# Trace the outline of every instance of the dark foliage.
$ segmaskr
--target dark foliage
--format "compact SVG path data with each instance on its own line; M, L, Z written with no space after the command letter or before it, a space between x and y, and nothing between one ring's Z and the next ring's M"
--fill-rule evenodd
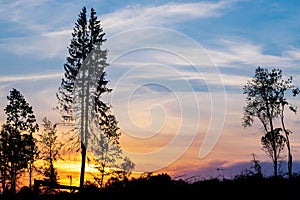
M293 199L297 195L300 182L300 176L294 176L292 179L246 175L237 176L232 179L219 179L213 178L205 180L196 181L191 183L181 179L177 180L172 179L168 174L163 173L163 174L145 176L136 179L134 178L130 180L126 179L122 181L116 181L104 188L98 188L92 184L86 185L84 189L80 192L71 192L62 191L55 194L35 194L28 188L23 188L14 196L1 196L1 199L11 199L54 200L77 200L91 198L89 199L102 200L114 200L129 199L133 200L138 199L206 199L289 199Z
M33 135L39 128L34 114L31 106L27 102L22 94L17 89L13 88L10 92L10 96L7 96L8 103L4 110L7 116L6 123L2 125L0 133L0 174L1 186L3 191L10 190L15 193L16 189L16 185L17 181L20 176L28 167L29 171L30 183L31 186L32 170L33 162L35 161L38 154L37 146L36 145L36 141Z

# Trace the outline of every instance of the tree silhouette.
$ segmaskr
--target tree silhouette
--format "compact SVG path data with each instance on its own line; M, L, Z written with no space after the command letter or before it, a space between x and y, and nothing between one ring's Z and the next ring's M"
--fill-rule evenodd
M36 145L36 141L33 136L34 132L38 131L39 128L34 115L32 108L26 101L22 94L14 88L10 91L10 95L6 97L8 98L9 103L4 110L7 116L6 123L2 127L0 138L0 148L1 161L2 188L5 189L10 185L10 188L15 194L16 190L16 183L18 179L22 172L27 168L29 168L29 188L31 185L33 162L36 160L38 153Z
M102 43L105 42L104 35L100 22L97 18L95 10L91 7L90 20L87 19L87 11L84 6L78 16L78 19L73 30L71 42L68 49L69 55L67 58L67 62L64 64L65 74L57 93L58 103L57 109L61 112L64 122L73 123L79 134L81 154L81 162L80 187L83 189L86 158L89 138L94 134L91 125L98 124L100 127L106 124L107 117L110 106L102 101L102 97L104 94L113 91L106 86L108 82L105 78L106 74L104 70L108 65L106 61L107 55L107 50L102 50L101 47Z
M0 174L1 172L0 176L1 184L2 191L7 191L8 187L7 187L6 183L9 178L9 173L8 175L9 169L9 165L8 156L6 155L7 151L8 145L7 141L9 141L9 138L7 133L3 128L3 124L1 129L0 136Z
M285 127L283 119L284 115L284 108L286 105L290 105L290 110L296 113L296 108L289 103L286 98L286 91L292 90L294 96L298 95L299 90L294 88L292 84L292 76L287 80L282 80L282 70L274 68L270 72L268 69L258 66L255 71L255 74L252 80L247 82L243 89L246 95L246 105L243 109L244 113L243 112L242 124L245 128L253 125L254 118L258 118L263 127L264 135L261 140L263 147L272 159L274 168L274 176L277 177L278 165L278 157L284 146L285 142L287 143L289 156L289 165L291 166L291 160L290 144L288 136L289 133ZM282 128L275 128L274 125L277 118L281 118ZM284 130L286 137L282 138L279 131ZM289 166L289 174L291 174L291 168Z
M92 147L93 157L92 161L95 163L95 167L98 171L100 174L100 176L95 175L94 177L95 181L99 184L100 188L104 186L104 177L107 176L111 175L115 172L115 168L119 167L118 166L116 162L122 158L122 151L119 145L114 143L108 139L105 135L100 133L99 137L93 145Z
M42 124L44 128L42 132L39 135L39 150L40 148L39 158L43 160L43 167L40 168L39 172L43 174L49 181L50 186L55 185L59 179L58 175L57 170L54 166L54 164L58 159L62 159L60 155L60 151L62 148L63 144L59 141L58 140L56 125L57 124L52 124L52 122L45 117L44 119L43 117L43 124ZM51 187L49 187L47 193L52 192Z
M285 135L286 144L288 152L288 174L289 178L291 178L293 173L292 172L292 159L293 161L291 150L289 136L292 132L292 131L286 128L284 119L285 117L285 107L288 106L288 108L292 113L296 114L297 112L297 107L288 102L286 96L286 92L290 91L291 92L293 96L297 96L300 93L299 88L296 88L292 83L292 81L293 79L291 75L287 80L282 80L279 84L279 99L280 111L279 113L281 125L282 125L282 129Z
M263 176L261 167L260 162L261 161L257 160L256 156L253 152L252 155L253 159L252 160L253 166L250 168L253 169L253 174L256 176L261 177Z
M131 174L133 169L135 168L135 163L134 163L127 157L126 156L123 160L123 164L122 162L121 165L120 165L122 177L120 178L123 180L128 179Z
M266 154L271 158L273 162L275 162L275 158L279 159L280 158L280 154L283 150L285 145L286 140L284 136L279 133L283 130L280 128L275 128L273 132L269 132L262 136L261 141L261 142L263 146L263 150L265 150ZM278 153L275 156L274 152ZM274 146L273 142L274 144L275 142L275 147ZM276 151L273 149L276 148Z

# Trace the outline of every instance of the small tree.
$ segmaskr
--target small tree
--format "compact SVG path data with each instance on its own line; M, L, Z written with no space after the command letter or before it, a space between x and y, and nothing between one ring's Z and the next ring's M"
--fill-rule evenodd
M100 175L95 175L94 177L95 181L99 184L100 188L104 186L104 177L114 174L116 168L118 167L117 162L119 160L122 158L122 151L119 145L115 144L108 139L105 135L101 134L100 135L98 139L96 144L95 142L92 148L93 156L94 156L92 160L95 165L95 167L98 171Z
M57 133L56 124L52 124L52 122L45 117L44 119L43 117L43 124L42 124L44 128L42 132L42 133L39 134L40 154L40 159L42 159L44 164L40 171L49 181L50 185L55 185L59 179L58 175L57 170L54 166L54 164L58 159L62 159L60 155L60 149L61 151L63 145L58 139ZM51 192L51 187L50 190Z
M134 163L127 157L126 156L123 160L123 164L122 162L120 166L122 174L121 180L122 179L124 180L129 178L132 172L132 171L135 167L135 163Z
M280 132L283 130L280 128L275 128L273 132L269 132L262 136L261 140L262 146L263 144L263 149L266 153L272 160L274 163L275 161L275 159L280 159L280 153L284 150L286 139L282 134L281 136ZM275 143L276 153L277 153L275 156L274 152L274 148L273 143Z
M291 165L291 159L290 144L288 136L290 132L285 128L283 119L284 115L284 108L286 105L290 105L286 98L286 92L290 90L292 91L294 96L298 94L299 90L294 88L292 84L292 76L287 80L282 80L282 70L274 68L270 72L267 68L257 67L253 79L246 84L243 88L244 92L246 95L246 105L243 109L244 111L242 121L243 127L253 126L254 118L258 118L263 127L264 133L262 140L263 148L267 149L268 155L272 158L274 169L274 176L277 177L278 163L278 158L282 145L286 142L288 147L289 159L289 165ZM275 128L274 125L276 120L281 117L282 127L286 136L284 140L280 135L280 129ZM290 110L294 111L297 109L293 106L289 106ZM291 167L289 167L289 174L291 174Z
M22 94L14 88L10 91L10 95L6 97L10 103L4 109L7 116L6 123L2 127L0 138L0 150L1 160L5 162L1 164L1 175L3 176L2 185L3 189L7 188L6 184L10 184L10 188L15 194L16 190L16 183L19 177L26 168L29 168L29 173L30 179L29 185L31 188L31 184L33 163L36 160L38 153L36 145L36 141L33 136L34 132L38 131L38 125L36 122L35 116L33 113L32 107L28 104Z
M263 176L262 172L262 168L260 164L260 161L259 161L254 153L252 153L253 160L252 158L252 160L253 166L251 166L252 172L251 170L251 174L257 177L261 177Z

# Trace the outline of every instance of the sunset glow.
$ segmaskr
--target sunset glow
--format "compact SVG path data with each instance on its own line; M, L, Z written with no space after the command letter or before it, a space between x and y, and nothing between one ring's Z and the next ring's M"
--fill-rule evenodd
M293 75L293 83L300 88L300 18L299 13L300 3L293 1L245 1L241 0L195 1L97 1L21 1L2 1L0 8L0 124L5 123L6 116L3 110L8 103L6 98L12 88L17 88L33 108L34 113L40 126L44 117L58 124L58 138L66 145L61 152L63 159L54 163L58 171L59 183L65 185L79 186L81 162L80 149L67 150L70 146L69 135L79 136L73 125L66 126L62 122L60 114L54 108L58 105L56 94L64 76L64 66L68 52L67 49L78 14L83 6L95 8L107 40L102 46L108 50L108 62L107 73L108 87L112 89L111 93L103 97L104 101L110 103L121 132L120 143L124 156L128 156L135 166L131 177L137 177L146 172L167 173L174 177L191 177L202 178L224 176L231 177L250 167L253 152L264 165L263 172L267 174L272 173L271 160L262 149L261 139L263 127L258 120L250 128L243 128L241 123L245 101L243 86L254 76L255 68L261 66L269 69L280 68L285 78ZM287 127L292 131L290 138L295 172L300 173L300 139L299 112L294 114L287 111L285 118ZM93 166L92 161L87 161L85 180L93 181L100 174ZM286 172L287 168L286 148L282 155L281 170ZM300 97L287 96L291 103L300 107ZM28 173L19 181L28 186ZM41 175L35 174L34 178L43 179Z

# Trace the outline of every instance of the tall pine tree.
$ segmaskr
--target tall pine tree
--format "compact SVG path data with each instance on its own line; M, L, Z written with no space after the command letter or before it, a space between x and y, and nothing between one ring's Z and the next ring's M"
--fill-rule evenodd
M80 188L82 188L84 183L84 178L86 158L87 149L88 145L88 141L93 133L90 126L92 122L98 124L101 128L101 125L106 123L106 120L110 114L110 106L101 99L104 94L113 91L106 86L108 82L106 79L105 68L109 65L106 61L107 57L107 50L102 50L101 47L104 41L105 42L103 30L99 19L97 18L95 10L91 7L90 20L87 19L87 11L84 6L79 14L73 30L71 42L68 48L69 55L65 64L64 65L65 74L57 93L58 103L57 109L61 112L64 121L73 124L79 133L81 153L81 163ZM119 139L119 134L115 133L115 138Z

